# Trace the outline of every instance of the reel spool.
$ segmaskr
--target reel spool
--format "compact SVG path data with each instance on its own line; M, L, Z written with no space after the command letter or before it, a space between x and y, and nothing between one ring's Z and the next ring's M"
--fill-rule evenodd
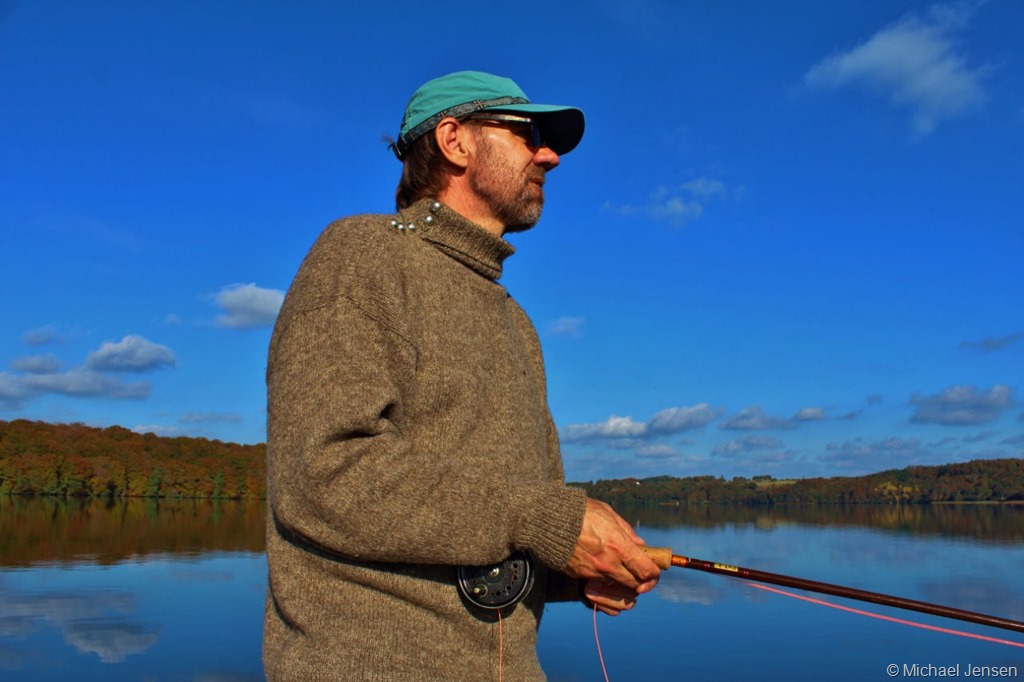
M522 600L529 592L535 580L535 572L532 558L526 553L517 551L500 563L488 566L463 566L458 568L457 587L462 596L470 603L483 609L496 610L511 606Z

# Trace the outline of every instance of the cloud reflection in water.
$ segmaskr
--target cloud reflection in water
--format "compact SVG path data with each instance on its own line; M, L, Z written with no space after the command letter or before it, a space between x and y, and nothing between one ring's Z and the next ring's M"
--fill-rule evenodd
M133 622L122 614L130 614L135 611L135 598L133 594L103 591L80 595L64 592L42 593L21 593L0 582L0 637L22 639L36 631L45 623L61 632L65 641L84 654L95 653L103 663L120 663L129 655L143 653L158 641L160 628ZM20 659L16 650L4 648L1 663L4 667L17 667Z

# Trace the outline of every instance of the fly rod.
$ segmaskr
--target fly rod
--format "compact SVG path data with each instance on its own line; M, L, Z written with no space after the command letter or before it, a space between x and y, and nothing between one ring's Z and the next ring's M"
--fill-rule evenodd
M964 610L946 606L806 579L713 562L674 554L670 548L643 547L646 554L663 570L673 566L685 568L757 582L773 584L908 610L1024 633L1024 622Z

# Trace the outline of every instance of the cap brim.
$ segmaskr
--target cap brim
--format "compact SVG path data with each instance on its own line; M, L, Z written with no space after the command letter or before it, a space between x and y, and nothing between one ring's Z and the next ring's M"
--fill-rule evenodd
M584 113L578 108L553 105L531 104L518 104L491 107L483 110L490 111L504 111L528 114L538 123L546 143L555 153L561 155L566 154L576 148L583 136L585 125Z

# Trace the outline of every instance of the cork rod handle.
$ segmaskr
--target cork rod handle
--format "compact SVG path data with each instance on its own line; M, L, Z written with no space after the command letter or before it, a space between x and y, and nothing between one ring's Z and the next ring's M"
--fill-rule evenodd
M673 553L671 548L661 547L654 547L644 546L642 549L653 562L663 570L670 568L672 564L672 559Z

